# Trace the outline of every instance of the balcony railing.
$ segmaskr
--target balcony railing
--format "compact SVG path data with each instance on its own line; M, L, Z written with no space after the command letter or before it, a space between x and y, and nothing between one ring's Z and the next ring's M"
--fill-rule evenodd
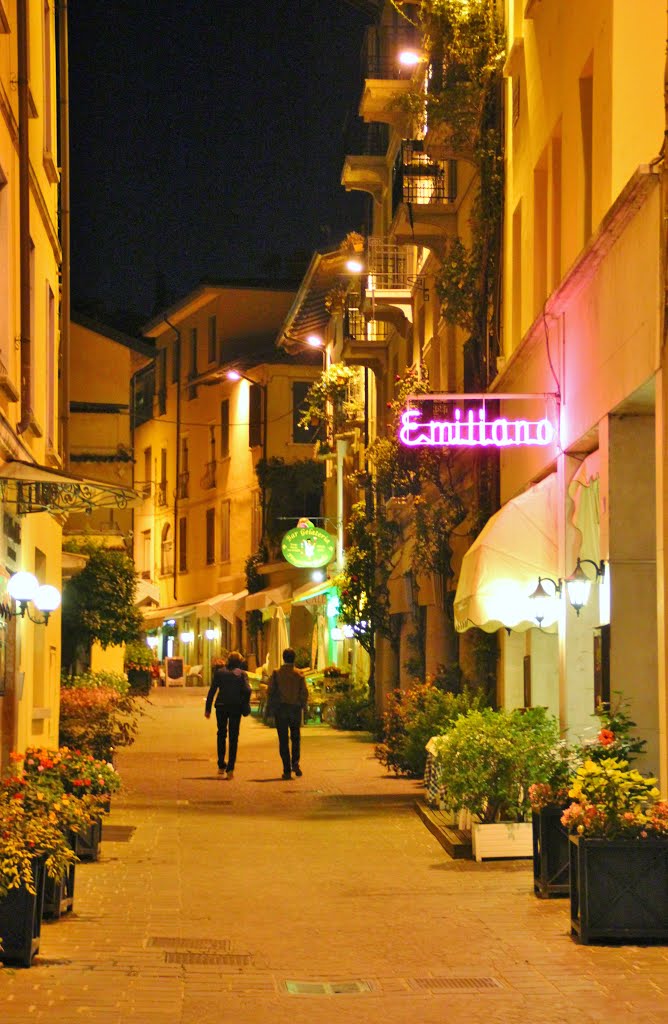
M367 265L368 269L367 286L367 291L382 290L406 290L410 288L408 254L405 246L387 242L384 238L370 237L367 241Z
M184 472L178 475L177 490L177 495L179 499L184 499L189 497L189 472Z
M163 507L167 505L167 482L164 480L156 483L155 502L158 507Z
M457 162L453 160L440 161L431 159L423 149L421 139L403 143L394 168L393 177L393 214L401 203L416 205L445 205L454 202L457 196Z
M217 464L215 460L206 463L204 474L201 479L201 487L204 489L211 489L216 487L216 468Z
M373 27L367 30L362 57L362 70L364 78L388 80L411 79L415 70L413 66L402 64L398 58L402 50L420 48L421 43L419 29L409 26L398 28L390 28L382 26Z
M387 322L379 320L367 320L363 314L357 309L348 309L345 316L344 329L347 337L359 343L382 343L388 340L390 330L390 326Z
M357 115L347 125L344 139L345 153L350 156L385 156L389 142L389 125L381 122L365 122Z

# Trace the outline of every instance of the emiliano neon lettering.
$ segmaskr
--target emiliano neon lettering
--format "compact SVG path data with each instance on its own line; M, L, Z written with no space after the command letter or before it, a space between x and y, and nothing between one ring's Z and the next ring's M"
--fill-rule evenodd
M402 413L399 437L402 443L410 447L425 446L461 447L488 446L500 447L521 446L548 446L554 441L556 431L548 419L532 420L498 418L488 421L483 407L476 414L470 409L464 418L460 409L455 409L453 420L438 420L420 421L421 410L409 408Z

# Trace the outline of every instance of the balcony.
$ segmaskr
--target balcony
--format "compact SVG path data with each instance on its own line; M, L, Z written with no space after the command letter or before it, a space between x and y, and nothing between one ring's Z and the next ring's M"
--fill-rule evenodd
M202 489L212 489L216 487L216 470L217 464L215 460L206 463L204 475L202 477L200 482Z
M360 309L348 308L344 318L344 338L342 356L348 365L363 366L378 372L385 372L387 363L387 344L394 329L387 321L368 319Z
M384 123L365 123L357 116L348 126L344 141L346 155L340 183L349 191L355 190L369 192L380 203L388 178L386 159L389 137L389 126Z
M422 139L403 142L393 170L392 201L392 224L389 236L399 244L421 245L442 254L446 236L457 237L458 162L454 160L435 160L425 151Z
M409 92L416 72L415 67L402 64L399 58L401 51L408 49L419 50L421 46L419 30L411 25L403 26L374 26L368 29L365 38L362 67L365 83L359 111L363 119L368 122L384 122L388 124L399 124L406 118L406 114L396 103L397 98Z

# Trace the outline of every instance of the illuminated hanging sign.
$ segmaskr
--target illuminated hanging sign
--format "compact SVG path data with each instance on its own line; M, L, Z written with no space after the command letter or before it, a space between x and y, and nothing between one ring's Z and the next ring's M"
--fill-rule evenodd
M334 558L336 547L335 538L326 531L315 527L309 519L301 519L296 527L285 534L282 541L281 548L284 558L293 566L303 568L316 568L327 564Z
M547 417L536 419L518 418L514 419L494 414L500 401L518 398L526 400L541 396L495 396L491 403L488 395L479 408L463 410L459 408L449 409L446 402L456 402L470 406L471 400L482 396L465 395L451 396L416 396L415 400L421 403L417 406L410 406L402 413L398 439L407 447L502 447L547 446L555 442L557 434L555 427ZM439 416L440 411L447 412L447 418Z

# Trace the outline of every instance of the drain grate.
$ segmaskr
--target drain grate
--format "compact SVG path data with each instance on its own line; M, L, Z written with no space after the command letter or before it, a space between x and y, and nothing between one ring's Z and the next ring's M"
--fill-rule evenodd
M428 978L409 979L409 985L415 990L428 990L433 991L452 990L465 991L499 989L503 987L497 979L486 977L479 978L459 977L426 977Z
M373 992L373 986L371 982L362 980L354 980L353 981L319 982L289 981L284 982L286 991L292 995L353 995Z
M205 950L209 952L230 952L232 943L230 939L195 938L173 937L159 937L149 937L146 943L147 947L156 947L165 950L190 951Z
M205 952L191 952L165 952L164 962L185 965L200 964L214 966L232 966L239 967L251 964L252 958L250 954L240 954L226 953L220 954Z
M103 829L103 837L104 841L113 842L129 842L133 835L136 828L135 826L115 825L109 825L104 822Z

